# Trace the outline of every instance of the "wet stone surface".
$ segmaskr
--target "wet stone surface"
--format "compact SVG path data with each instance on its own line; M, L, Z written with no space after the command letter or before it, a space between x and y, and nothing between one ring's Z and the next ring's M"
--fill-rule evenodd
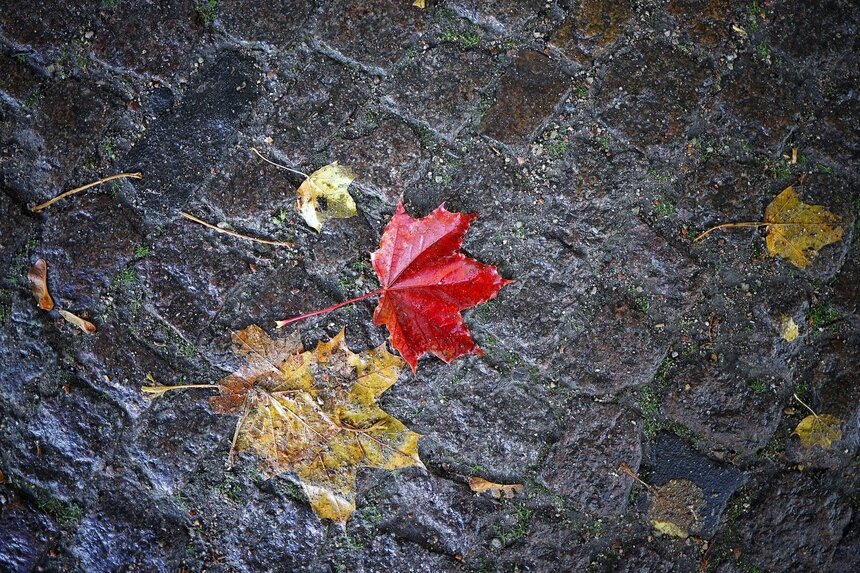
M860 281L860 101L856 47L860 10L854 2L428 0L425 11L406 0L325 2L296 0L273 7L250 1L0 1L0 571L309 572L712 572L853 571L860 560L860 418L858 285ZM447 364L428 357L383 395L379 404L418 434L423 468L359 471L356 511L344 528L316 517L294 474L265 479L248 452L224 467L238 416L213 413L206 388L149 398L139 390L145 384L212 384L242 364L230 350L230 332L257 323L275 337L274 320L328 306L378 288L369 258L399 199L418 217L438 207L478 213L463 250L515 280L495 300L463 313L484 353ZM726 229L694 244L696 234L720 222L759 221L773 196L792 183L806 202L824 205L839 216L845 235L802 270L767 254L764 229ZM268 165L249 149L305 173L336 160L358 173L351 188L360 216L329 222L318 235L293 210L302 176ZM357 352L386 342L386 331L372 325L373 300L298 324L308 348L346 328L349 347ZM656 532L649 519L654 490L676 480L702 489L691 537L681 540ZM57 305L90 319L98 331L89 336L35 304L25 275L37 258L48 260L48 285ZM811 410L840 418L840 437L828 448L804 448L794 429ZM101 185L34 214L29 208L68 189L129 169L145 177ZM193 224L180 210L243 234L293 243L289 248L251 243ZM509 501L470 491L475 476L525 488ZM788 317L797 325L797 339L782 337Z

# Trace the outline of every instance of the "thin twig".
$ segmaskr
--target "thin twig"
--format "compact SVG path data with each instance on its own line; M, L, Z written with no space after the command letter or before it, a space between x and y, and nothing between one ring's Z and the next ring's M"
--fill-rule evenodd
M266 162L274 166L291 172L302 176L307 179L310 176L303 172L288 167L270 160L262 155L256 148L252 147L249 149Z
M239 238L259 243L277 246L281 246L293 248L294 244L290 242L274 241L244 235L228 229L223 229L217 226L207 222L191 214L181 211L179 214L185 218L209 228L218 232L230 235Z
M139 172L135 172L133 173L122 173L103 178L65 192L51 199L32 208L32 212L39 212L59 201L67 197L103 183L109 182L116 179L127 178L140 179L144 176Z
M758 227L773 225L775 223L761 222L737 222L735 223L726 223L712 227L694 238L693 242L699 242L712 232L720 229L729 228Z

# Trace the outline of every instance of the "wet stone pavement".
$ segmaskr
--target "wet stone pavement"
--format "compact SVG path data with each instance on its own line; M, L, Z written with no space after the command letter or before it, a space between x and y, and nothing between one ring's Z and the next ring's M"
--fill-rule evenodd
M860 8L855 1L564 0L430 0L422 11L409 1L103 0L0 0L0 571L284 572L847 572L860 565L860 313L860 245L856 221L860 211ZM256 322L272 333L274 320L326 306L375 288L369 258L400 196L415 217L443 203L452 211L479 212L463 248L514 281L494 301L464 313L485 354L445 364L427 357L382 397L383 407L423 436L419 453L427 469L359 472L357 510L345 530L315 517L293 475L264 480L250 454L224 469L235 417L214 414L200 389L149 399L139 392L149 373L164 384L215 382L239 364L229 350L229 333ZM803 270L768 255L759 229L728 230L694 246L696 233L726 221L757 221L778 191L802 178L802 198L839 214L846 234ZM317 236L292 209L299 179L260 161L250 147L306 173L337 159L360 174L351 188L360 216L330 223ZM701 489L700 521L688 539L666 536L652 528L647 511L654 490L673 480ZM372 304L361 303L299 325L307 347L345 327L355 352L383 343L387 332L371 325ZM50 290L60 306L89 317L99 330L90 337L35 306L25 274L37 257L48 260ZM793 430L807 412L791 395L842 420L842 437L829 448L803 448ZM294 242L293 249L248 243L194 225L177 215L182 209L253 235ZM30 207L73 187L128 169L145 176L86 191L35 215ZM526 486L515 498L501 501L469 491L470 476ZM785 315L799 324L799 337L788 343L779 333ZM648 487L620 469L625 463Z

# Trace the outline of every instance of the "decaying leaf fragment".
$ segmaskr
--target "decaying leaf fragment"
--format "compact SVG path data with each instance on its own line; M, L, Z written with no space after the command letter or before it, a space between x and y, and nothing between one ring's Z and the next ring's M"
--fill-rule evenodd
M787 187L766 207L764 219L768 224L767 247L772 256L780 255L799 268L805 268L823 246L842 240L843 230L839 225L839 217L822 206L803 203L791 187Z
M54 302L48 290L47 281L47 262L43 259L38 259L29 271L27 277L31 287L32 293L40 309L48 311L54 309Z
M94 324L66 310L59 310L60 315L68 322L78 327L84 332L88 334L94 334L97 330Z
M350 169L334 162L319 169L308 176L297 190L297 209L308 225L319 232L322 226L329 218L347 218L355 216L357 212L355 203L348 191L349 184L357 177Z
M843 421L834 415L826 414L811 414L803 419L798 425L793 433L799 436L803 448L808 449L818 445L825 449L830 449L832 442L840 440L842 437L841 426Z
M780 333L783 339L789 342L796 340L799 334L799 328L795 321L790 316L782 316L780 322Z
M399 421L381 409L375 401L395 382L404 362L382 346L355 355L345 344L343 330L329 342L320 342L313 352L304 351L297 331L285 339L272 339L257 325L233 333L233 350L246 360L247 364L217 384L220 394L209 399L217 413L236 413L240 415L232 440L230 461L237 452L248 450L257 455L261 471L268 477L287 472L296 473L316 515L344 524L355 509L355 482L358 469L363 467L389 469L423 465L418 456L418 434L409 430ZM153 393L163 393L160 386Z
M481 493L486 491L490 492L493 498L498 499L511 499L517 494L521 492L524 488L524 484L501 484L489 481L483 478L475 476L470 479L469 485L471 490L476 493Z
M702 489L693 482L683 479L671 480L651 494L649 499L648 516L654 528L667 535L682 538L686 538L690 535L700 534L703 521L701 511L706 505Z

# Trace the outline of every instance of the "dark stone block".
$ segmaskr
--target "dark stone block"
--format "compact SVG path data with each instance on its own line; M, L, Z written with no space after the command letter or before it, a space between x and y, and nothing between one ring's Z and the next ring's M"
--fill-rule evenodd
M570 88L569 83L546 56L531 50L525 50L519 53L512 66L503 76L497 96L497 101L484 117L480 127L481 132L504 143L513 144L527 143L552 112L565 92Z
M461 50L452 44L441 44L435 48L418 56L392 76L385 86L393 101L410 115L423 121L448 138L453 138L466 123L477 107L483 90L492 79L494 71L494 60L484 52L477 50Z
M152 220L164 216L168 210L181 207L194 191L208 178L210 171L215 168L225 149L236 140L238 127L252 105L261 96L257 81L259 74L254 60L235 51L229 50L221 53L203 68L174 112L165 116L149 128L146 135L128 154L122 161L127 170L142 171L144 179L135 183L135 187L146 209L147 219Z
M693 57L667 46L656 44L644 43L638 45L630 51L616 55L609 64L597 97L603 108L601 115L610 126L618 126L636 145L647 146L665 143L683 136L684 131L696 110L703 84L708 74L707 68Z
M93 51L97 57L111 64L140 73L168 77L191 66L193 47L202 41L204 29L200 26L195 0L136 0L132 2L118 2L114 7L101 12L104 19L93 39Z
M422 153L419 140L408 125L396 119L387 119L367 135L360 136L356 139L338 139L332 145L331 155L342 164L348 166L360 175L360 183L376 186L390 203L394 204L407 186L417 180L418 168L422 158Z
M0 31L13 41L40 49L57 47L61 44L66 44L81 37L98 12L100 0L87 0L80 2L70 2L63 0L36 0L25 2L18 0L0 0Z
M261 41L280 48L289 46L305 39L311 32L306 26L316 6L314 0L289 0L277 4L261 3L255 0L221 0L218 4L218 16L226 31L246 41Z
M586 65L607 51L627 29L634 14L632 2L625 0L608 3L601 0L584 0L575 7L568 17L552 34L549 44L559 49L573 61Z
M368 66L386 68L400 59L404 55L407 48L415 44L423 31L429 18L428 11L415 9L409 1L395 0L381 0L372 4L359 0L345 0L340 2L327 3L317 25L317 34L322 40L348 57Z
M853 511L844 492L840 491L838 483L831 476L814 472L789 472L777 477L765 489L749 514L736 526L747 549L744 554L747 561L756 566L775 573L785 573L797 571L826 571L838 545L852 518Z
M73 311L89 310L93 312L100 304L100 295L114 283L116 275L123 270L132 257L135 246L141 242L143 236L136 213L126 206L119 204L109 194L92 197L71 199L64 216L51 217L44 227L43 236L45 246L42 255L48 262L51 291L56 299L66 300Z
M588 398L575 401L569 412L569 424L560 440L553 445L543 465L541 476L546 486L570 499L578 511L605 516L621 513L626 507L633 479L620 475L618 468L624 462L637 472L642 456L640 441L641 430L636 423L638 416L633 412L616 404L596 402Z
M34 571L55 538L57 531L51 520L31 507L25 500L8 488L0 486L0 557L0 565L7 571L13 572L24 571Z
M732 29L732 22L739 22L742 27L747 23L743 21L743 14L737 15L738 10L745 9L749 10L749 6L740 4L731 0L671 0L665 9L676 18L679 24L679 31L693 41L705 47L712 48L724 42L732 40L735 33ZM751 17L747 12L746 17Z
M354 116L370 95L369 85L357 74L327 56L309 55L299 63L303 80L294 83L288 93L276 103L270 126L274 146L298 163L317 163L315 155L328 146L333 135Z

